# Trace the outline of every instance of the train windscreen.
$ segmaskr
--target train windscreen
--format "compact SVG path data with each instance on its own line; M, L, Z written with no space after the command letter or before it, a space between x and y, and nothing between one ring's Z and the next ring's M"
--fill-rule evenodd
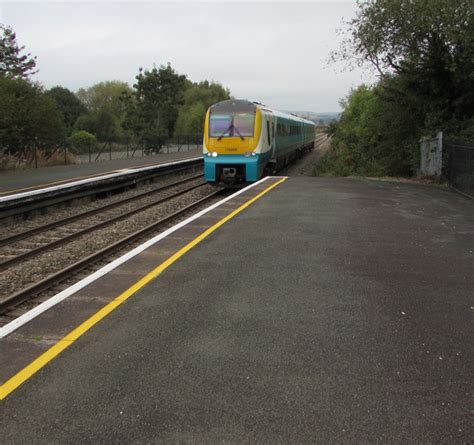
M252 137L254 133L255 115L254 113L243 113L223 114L211 113L210 117L209 136L218 138L227 137Z

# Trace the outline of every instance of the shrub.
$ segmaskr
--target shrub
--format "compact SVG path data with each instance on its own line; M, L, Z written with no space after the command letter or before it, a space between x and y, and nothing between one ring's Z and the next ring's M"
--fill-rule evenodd
M79 131L75 132L69 137L68 141L71 147L71 151L77 154L88 153L90 149L92 152L95 148L96 142L96 137L92 134L84 130Z

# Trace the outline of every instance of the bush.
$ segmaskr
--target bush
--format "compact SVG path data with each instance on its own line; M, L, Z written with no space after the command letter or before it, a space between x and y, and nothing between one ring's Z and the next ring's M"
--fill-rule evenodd
M155 128L152 128L145 130L142 139L143 144L144 148L144 152L147 154L156 154L160 152L163 146L166 142L168 138L161 130Z
M90 151L94 151L96 143L96 137L92 134L84 130L80 130L72 134L68 139L72 153L79 154L88 153L90 149Z

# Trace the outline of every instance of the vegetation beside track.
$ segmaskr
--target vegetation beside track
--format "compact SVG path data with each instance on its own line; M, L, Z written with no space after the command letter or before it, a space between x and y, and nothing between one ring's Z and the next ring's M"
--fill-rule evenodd
M471 0L453 0L448 2L441 0L400 0L385 2L372 0L360 3L357 16L346 24L346 37L339 51L332 54L332 59L346 62L349 66L368 65L377 73L379 81L373 86L362 85L352 90L342 102L343 112L340 121L330 126L329 131L332 136L331 148L321 160L315 171L316 175L410 176L416 174L419 164L419 141L421 137L443 131L446 140L472 145L474 141L474 14Z
M11 28L0 24L0 169L16 168L33 165L54 165L74 162L74 154L102 151L112 151L112 146L121 151L156 153L160 151L165 143L180 136L202 134L206 109L212 104L230 98L230 91L217 82L202 81L193 83L186 75L177 73L170 64L148 69L139 68L134 86L115 80L100 82L88 88L83 88L75 92L61 86L46 89L31 78L35 74L36 59L17 43L16 35Z

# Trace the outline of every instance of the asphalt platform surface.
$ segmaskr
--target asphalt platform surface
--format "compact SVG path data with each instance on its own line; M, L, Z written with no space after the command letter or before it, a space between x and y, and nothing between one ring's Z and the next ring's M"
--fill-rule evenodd
M193 150L176 153L164 153L142 157L85 163L27 169L23 170L0 171L0 193L13 192L16 190L26 188L38 188L59 181L72 181L83 178L85 176L105 174L115 170L143 166L158 163L170 162L176 160L196 157L202 155L202 150Z
M6 443L473 443L474 202L447 190L424 186L352 179L290 178L199 244L142 291L79 340L0 404L0 441Z

